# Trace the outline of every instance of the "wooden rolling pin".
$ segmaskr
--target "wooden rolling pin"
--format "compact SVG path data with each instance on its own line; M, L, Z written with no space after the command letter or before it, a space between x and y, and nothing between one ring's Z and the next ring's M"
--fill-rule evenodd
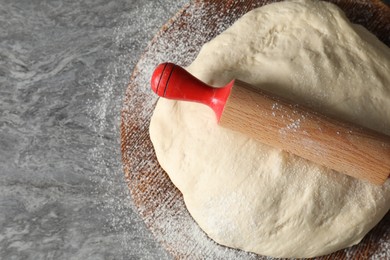
M165 63L159 65L155 70L152 77L151 84L153 91L162 97L170 99L199 102L209 106L213 109L221 126L237 131L268 145L279 148L339 172L358 178L367 180L375 184L383 184L389 176L390 170L390 137L381 133L317 113L306 107L291 102L238 80L234 80L222 88L214 88L202 82L190 74L184 69L172 63Z

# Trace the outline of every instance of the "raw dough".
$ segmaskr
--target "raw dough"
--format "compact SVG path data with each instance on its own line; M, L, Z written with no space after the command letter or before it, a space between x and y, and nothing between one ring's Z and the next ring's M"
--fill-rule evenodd
M254 141L244 136L217 126L213 111L204 105L160 99L151 121L150 134L159 162L182 193L189 211L195 220L210 237L222 245L276 257L312 257L327 254L358 243L369 230L383 217L390 207L390 180L382 186L376 186L331 171L297 157ZM232 79L237 78L338 116L385 133L390 134L390 52L388 48L361 26L350 23L342 12L333 4L315 1L289 1L267 5L248 13L227 30L204 46L196 59L188 68L191 73L207 83L222 86Z

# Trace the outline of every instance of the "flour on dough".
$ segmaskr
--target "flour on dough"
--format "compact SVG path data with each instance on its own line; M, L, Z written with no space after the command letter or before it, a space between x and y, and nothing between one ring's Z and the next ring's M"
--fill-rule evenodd
M292 155L251 140L244 136L217 126L214 113L204 105L160 99L151 120L150 134L159 162L182 193L189 212L210 238L223 245L274 257L312 257L327 254L358 243L368 231L375 226L390 208L390 182L377 186L337 173ZM390 49L362 27L350 23L342 12L333 4L316 1L286 1L265 6L247 13L232 26L203 47L195 61L188 67L188 71L207 83L221 87L232 79L236 78L337 116L390 135Z

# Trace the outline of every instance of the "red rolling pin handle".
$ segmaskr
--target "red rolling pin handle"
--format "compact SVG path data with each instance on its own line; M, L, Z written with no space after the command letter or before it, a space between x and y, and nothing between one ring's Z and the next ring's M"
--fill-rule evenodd
M220 118L227 99L234 84L234 81L232 81L222 88L214 88L201 81L192 75L183 68L172 63L165 63L158 65L152 76L151 83L152 90L159 96L170 99L203 103L213 109L219 122Z

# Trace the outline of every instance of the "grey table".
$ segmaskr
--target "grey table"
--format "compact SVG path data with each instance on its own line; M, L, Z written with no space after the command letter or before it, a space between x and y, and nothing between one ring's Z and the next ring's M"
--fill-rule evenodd
M0 259L169 259L168 255L155 241L133 208L124 179L121 162L119 128L121 103L132 69L149 41L159 29L187 1L97 0L0 0Z
M121 103L131 71L147 43L159 29L186 1L97 0L0 0L0 259L169 259L168 255L154 240L133 208L124 179L121 165L119 127Z

